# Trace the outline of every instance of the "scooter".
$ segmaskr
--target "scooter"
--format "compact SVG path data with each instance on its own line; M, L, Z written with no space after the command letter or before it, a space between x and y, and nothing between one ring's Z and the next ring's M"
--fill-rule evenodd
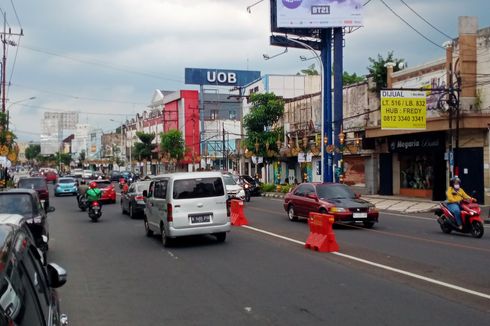
M244 181L243 183L243 187L245 192L245 200L246 202L250 202L251 196L251 185L247 182Z
M88 212L89 217L92 221L93 222L97 222L100 217L101 217L102 213L101 207L98 201L94 201L90 203L90 206Z
M78 199L78 206L81 210L82 211L86 211L88 207L88 204L86 196L79 196Z
M471 233L472 237L479 238L483 237L484 231L483 221L480 216L481 210L478 204L469 200L463 200L460 204L461 211L462 229L458 228L455 216L450 211L448 208L447 203L441 202L439 207L434 214L438 216L437 220L443 233L449 234L453 231L463 233Z

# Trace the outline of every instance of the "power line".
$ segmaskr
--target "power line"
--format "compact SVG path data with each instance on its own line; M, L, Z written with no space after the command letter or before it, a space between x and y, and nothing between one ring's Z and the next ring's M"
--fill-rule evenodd
M386 7L397 17L402 21L414 31L429 42L436 46L437 47L442 49L445 50L444 47L443 47L432 40L419 31L409 23L403 18L394 10L383 0L380 0L384 5Z
M452 39L454 38L450 36L439 29L428 21L428 20L423 17L411 7L403 0L399 0L416 15L426 23L434 29L446 37L450 39Z
M79 96L72 95L59 92L41 89L18 84L12 84L12 86L14 86L22 88L29 89L45 93L50 94L61 96L78 100L83 100L99 102L121 103L126 104L130 104L147 105L147 103L129 101L115 100L96 98L87 97Z
M101 67L127 73L148 77L156 79L169 81L179 83L184 83L184 81L177 79L169 78L154 74L145 72L136 71L131 69L118 67L114 65L105 62L82 59L71 56L60 54L46 50L33 48L26 46L21 47L34 52L35 52L53 56L73 61L82 63Z
M13 1L14 0L10 0L14 13L20 28L22 29L22 26L18 15L14 4Z
M40 106L25 104L16 104L18 105L30 108L37 108L50 111L66 112L67 111L73 112L77 112L81 114L86 114L104 116L126 116L129 114L125 113L113 113L93 112L77 110L71 110L55 108Z
M10 75L8 85L7 92L7 96L9 95L11 83L15 69L16 61L18 56L19 46L17 46L16 49L14 59L12 66ZM20 45L20 39L21 39L19 34L17 45Z

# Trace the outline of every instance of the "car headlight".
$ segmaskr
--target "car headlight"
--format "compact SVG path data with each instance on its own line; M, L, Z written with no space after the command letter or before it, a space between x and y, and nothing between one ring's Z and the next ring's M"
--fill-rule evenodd
M334 207L336 206L329 208L329 212L334 213L348 212L348 209L339 207Z

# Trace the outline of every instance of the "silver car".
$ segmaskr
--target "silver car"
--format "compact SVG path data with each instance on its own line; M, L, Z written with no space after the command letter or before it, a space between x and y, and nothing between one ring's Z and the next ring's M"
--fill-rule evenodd
M227 234L231 229L231 225L226 206L228 197L221 172L190 172L188 173L178 173L161 175L156 177L152 180L148 191L144 191L143 195L146 199L146 203L144 224L147 236L151 236L155 232L160 233L163 245L168 246L175 237L203 234L214 234L219 242L224 242Z

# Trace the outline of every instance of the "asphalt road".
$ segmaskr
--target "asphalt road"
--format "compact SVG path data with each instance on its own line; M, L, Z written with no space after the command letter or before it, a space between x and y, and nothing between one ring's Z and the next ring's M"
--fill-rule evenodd
M306 250L301 245L245 228L234 228L223 245L210 236L181 239L170 249L163 248L158 237L146 238L141 220L132 220L121 212L118 204L104 206L100 223L91 223L86 213L79 211L74 197L50 199L56 211L50 214L51 237L49 259L68 269L68 282L60 291L62 311L68 314L71 325L334 325L434 325L490 324L490 300L425 282L333 255ZM341 252L481 292L490 294L490 232L479 240L457 235L443 235L434 220L382 214L381 223L372 230L343 227L335 229ZM304 242L309 230L305 222L289 222L280 201L253 197L245 211L251 226Z

